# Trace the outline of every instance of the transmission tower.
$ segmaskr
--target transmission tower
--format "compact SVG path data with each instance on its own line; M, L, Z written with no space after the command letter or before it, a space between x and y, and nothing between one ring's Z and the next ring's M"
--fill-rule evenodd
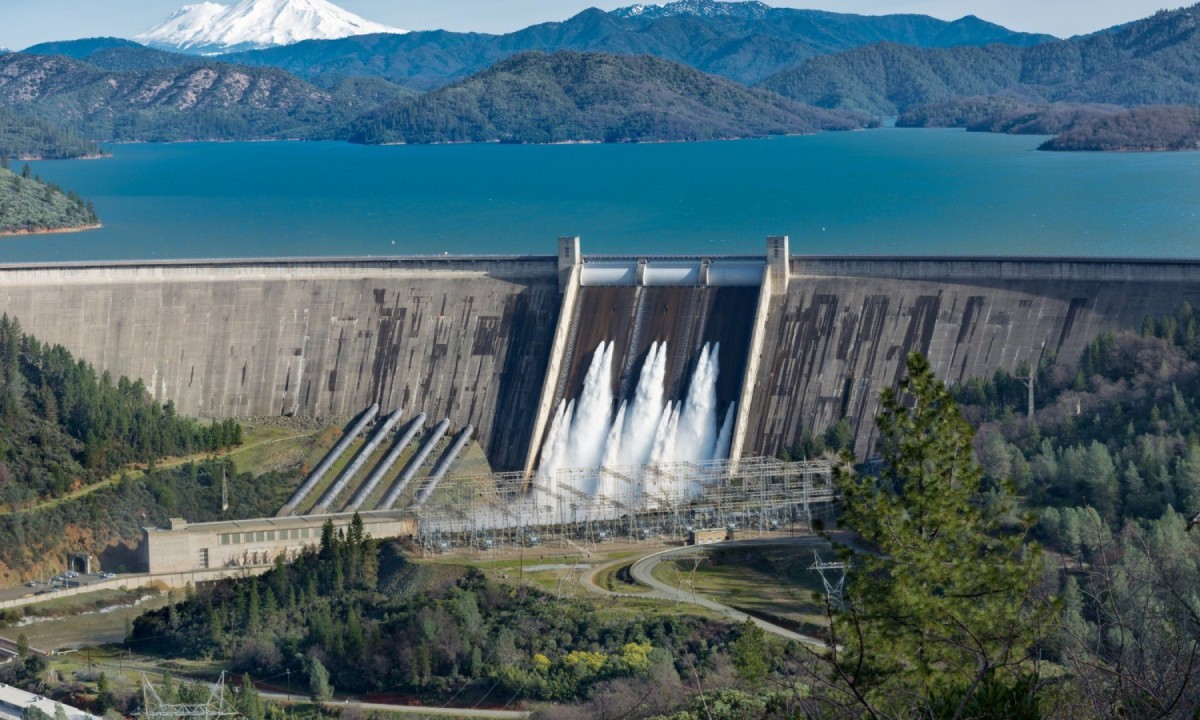
M208 698L204 703L194 704L164 702L149 679L143 673L142 680L143 707L140 716L148 720L216 720L236 717L238 714L227 702L224 690L224 671L217 682L211 686Z
M823 561L814 549L814 563L807 569L818 572L824 585L827 602L838 610L844 609L843 592L846 573L849 564L841 561L829 562Z

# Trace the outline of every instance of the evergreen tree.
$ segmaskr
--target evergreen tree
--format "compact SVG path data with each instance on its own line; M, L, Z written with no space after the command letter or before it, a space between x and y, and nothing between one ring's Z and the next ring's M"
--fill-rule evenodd
M246 720L265 720L265 708L260 694L248 673L243 675L236 699L235 706Z
M307 672L309 677L310 694L315 701L324 701L330 699L333 694L333 689L330 684L329 673L318 657L309 655Z
M1028 650L1039 635L1047 606L1036 601L1032 591L1042 569L1039 548L1025 544L1024 532L1002 532L996 519L1005 512L984 512L981 500L981 470L971 449L975 430L964 420L951 393L935 378L925 358L915 353L907 359L907 376L896 391L885 390L878 422L883 469L879 478L839 471L839 482L845 501L844 524L858 532L870 551L853 555L846 611L835 616L832 657L839 677L843 678L850 697L871 712L891 715L933 703L957 708L948 717L980 712L976 692L999 696L1036 687L1023 679ZM1003 485L992 506L1011 504Z

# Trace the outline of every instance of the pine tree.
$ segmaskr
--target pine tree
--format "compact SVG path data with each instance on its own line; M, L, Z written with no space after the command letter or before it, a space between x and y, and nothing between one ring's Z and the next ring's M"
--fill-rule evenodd
M309 677L309 687L312 698L317 701L322 701L330 699L333 693L333 689L330 685L328 671L317 656L309 656L307 672Z
M844 524L858 532L869 551L853 554L841 549L851 562L847 609L835 616L834 662L852 697L872 713L901 714L915 702L954 706L953 718L980 712L975 692L998 696L1034 690L1025 678L1027 654L1051 608L1035 599L1033 590L1042 570L1038 546L1025 543L1024 532L1001 532L996 497L986 514L981 501L981 469L973 454L974 430L963 417L950 392L934 376L926 359L915 353L907 359L907 376L896 391L885 390L878 422L883 469L879 478L839 471L839 480L845 503ZM1000 492L999 504L1011 508L1011 498Z

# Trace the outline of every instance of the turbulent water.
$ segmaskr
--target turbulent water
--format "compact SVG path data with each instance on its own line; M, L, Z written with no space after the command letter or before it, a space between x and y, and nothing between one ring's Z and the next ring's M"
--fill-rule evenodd
M732 402L720 413L715 389L719 373L719 344L704 344L690 382L687 397L681 402L664 401L667 343L653 343L644 361L632 402L622 401L614 411L615 395L612 380L614 343L604 341L594 350L580 397L560 401L543 445L538 480L553 493L563 492L562 482L576 483L569 489L582 494L615 496L621 489L600 484L612 481L600 472L574 473L565 481L560 469L636 468L680 462L703 462L728 458L736 409ZM690 489L652 485L643 488L643 492L676 495Z
M763 253L766 235L790 234L795 253L1133 256L1140 257L1197 257L1196 228L1200 221L1200 153L1047 153L1034 150L1043 139L946 130L883 129L748 141L668 144L535 146L485 145L362 147L339 143L142 144L113 147L114 158L95 161L54 161L30 163L41 177L93 200L105 228L84 233L13 238L0 242L0 261L410 254L554 254L558 235L580 234L586 252L630 254Z

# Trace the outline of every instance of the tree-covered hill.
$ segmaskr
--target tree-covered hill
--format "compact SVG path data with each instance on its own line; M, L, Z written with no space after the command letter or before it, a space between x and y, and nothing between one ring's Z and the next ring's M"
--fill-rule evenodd
M853 114L811 108L673 63L649 56L634 57L564 51L551 54L532 52L510 58L471 78L419 97L387 105L360 118L352 125L351 141L367 143L494 142L542 143L576 141L613 142L703 140L787 134L865 127L868 119Z
M878 44L814 59L762 81L762 86L797 100L825 107L840 107L887 115L898 114L918 105L966 96L1005 94L1030 102L1106 103L1127 106L1166 104L1200 105L1200 5L1164 12L1102 33L1021 48L999 46L944 49Z
M845 108L878 115L893 115L914 106L968 96L987 95L1015 89L1021 73L1022 49L1008 46L960 47L937 51L890 43L881 43L838 54L820 57L766 79L758 86L796 100L827 108Z
M54 185L45 183L30 174L27 165L19 175L4 167L0 167L0 235L18 233L74 229L97 225L99 221L91 205L73 192L66 192Z
M1077 122L1044 144L1041 149L1051 150L1114 151L1200 150L1200 107L1170 107L1152 106L1135 108L1105 115L1096 115Z
M60 557L64 544L102 556L107 548L136 537L144 521L162 522L171 515L200 520L221 518L219 483L222 468L190 466L168 473L151 470L148 477L124 481L73 500L64 499L74 491L98 483L131 464L152 464L163 458L233 446L241 442L241 427L231 420L206 424L176 414L172 405L152 401L141 380L115 379L76 359L62 346L46 344L23 332L18 320L4 316L0 318L0 582L22 579L16 574ZM258 481L231 473L231 503L240 517L257 516L277 507L284 499L276 497L277 483L270 479ZM0 178L0 193L7 181Z
M549 52L563 50L656 56L748 84L816 56L878 42L895 42L927 47L1000 43L1024 46L1051 40L1050 36L1018 33L971 16L949 22L922 15L871 16L769 7L760 3L725 3L692 0L669 4L657 12L621 10L606 12L593 8L561 22L543 23L504 35L439 31L415 32L399 35L368 35L335 40L308 41L288 46L225 56L232 62L279 67L323 85L342 77L372 75L422 90L433 89L478 72L511 55L530 50Z
M336 96L274 68L251 68L212 62L181 67L110 71L66 57L14 53L0 57L0 104L101 141L165 141L219 139L316 138L330 137L350 120L371 107L353 96Z
M150 48L129 40L114 38L89 38L77 40L44 43L32 46L22 51L26 54L51 56L56 55L65 56L105 70L119 71L145 70L200 65L206 62L205 58Z
M25 48L22 52L30 54L47 55L59 55L81 60L85 60L90 56L98 52L114 49L140 48L145 47L131 40L109 36L111 37L95 37L72 40L44 42Z
M97 143L80 137L71 132L35 118L23 116L0 106L0 156L13 160L60 159L101 156L104 152Z
M1057 136L1039 146L1044 150L1103 151L1155 151L1200 149L1200 108L1193 106L1150 106L1127 108L1111 105L1065 103L1027 104L1009 97L992 96L949 101L919 106L902 115L896 122L900 127L964 127L968 131Z
M1119 105L1068 103L1029 103L1010 96L975 96L922 105L912 108L899 117L896 123L898 127L965 128L972 131L1017 134L1050 135L1059 133L1083 121L1124 111Z

